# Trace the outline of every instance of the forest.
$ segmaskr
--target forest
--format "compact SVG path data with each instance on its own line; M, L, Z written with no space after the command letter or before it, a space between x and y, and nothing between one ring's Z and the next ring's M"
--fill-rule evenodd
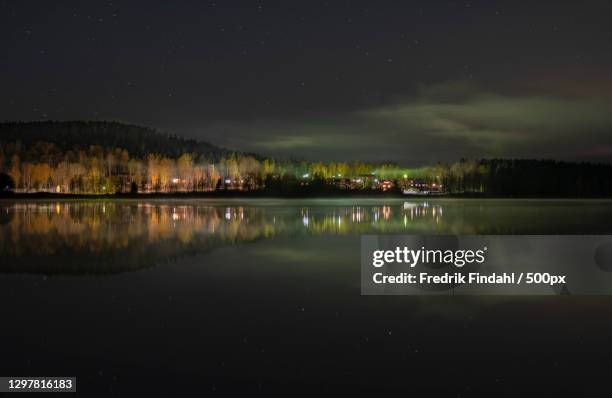
M70 194L89 194L245 191L279 195L311 195L348 192L399 191L413 187L422 192L434 191L439 194L474 195L498 197L612 197L612 167L608 164L575 163L550 160L506 159L464 159L451 163L439 163L417 168L408 168L392 163L340 162L316 162L300 160L280 160L253 154L229 151L204 142L158 132L153 129L113 122L13 122L0 124L0 186L2 190L20 193L44 192Z

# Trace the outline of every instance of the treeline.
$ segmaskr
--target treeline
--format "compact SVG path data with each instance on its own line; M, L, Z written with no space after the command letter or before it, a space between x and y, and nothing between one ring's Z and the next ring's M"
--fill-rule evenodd
M148 153L141 157L132 155L124 148L107 148L97 145L81 148L77 146L67 150L51 142L35 142L29 146L20 141L10 142L0 142L0 172L9 177L11 181L3 183L18 192L46 192L91 194L123 192L195 192L219 190L265 190L278 194L292 193L301 188L319 191L333 187L333 178L345 180L350 176L364 174L372 176L376 169L381 176L393 177L395 169L390 165L377 165L358 162L350 164L346 163L299 162L281 161L239 153L218 153L214 155L197 153L184 153L175 158L158 153Z
M259 164L257 160L250 156L239 156L231 155L227 157L216 155L217 161L205 155L186 153L174 158L155 153L150 153L142 157L135 157L123 148L107 149L97 145L93 145L85 149L62 150L53 143L36 142L29 148L18 141L4 144L0 147L0 163L2 171L11 178L10 184L19 192L98 193L133 192L168 192L178 190L194 191L215 189L222 176L229 173L238 176L238 169L242 170L246 177L248 171L252 170L252 163Z
M354 174L372 173L374 169L380 169L383 176L393 169L394 165L376 165L357 162L350 165L346 163L316 163L280 161L251 154L231 152L207 143L160 133L152 129L114 122L96 122L77 121L73 122L14 122L0 124L0 171L10 178L2 186L10 185L17 192L100 193L131 192L193 192L219 190L265 190L278 193L288 193L305 186L328 188L327 179L344 177Z
M612 166L605 164L573 163L548 160L509 160L505 159L467 160L418 168L405 168L389 163L280 161L251 154L233 153L202 142L162 134L150 129L111 122L46 122L42 123L0 123L0 191L8 189L18 192L48 192L85 194L155 192L200 192L228 190L255 191L281 195L311 195L342 191L400 190L500 197L612 197Z
M488 196L499 197L612 197L612 166L608 164L576 163L551 160L499 159L486 159L488 160L472 161L462 160L446 167L444 175L444 181L447 191L457 193L481 193Z

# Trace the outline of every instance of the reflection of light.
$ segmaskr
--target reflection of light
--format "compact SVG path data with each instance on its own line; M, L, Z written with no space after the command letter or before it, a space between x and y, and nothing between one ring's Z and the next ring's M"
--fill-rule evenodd
M403 207L405 209L412 209L417 208L418 205L415 203L408 202L404 202Z
M275 215L276 211L260 207L224 205L162 205L154 203L136 203L128 206L112 202L78 203L17 204L0 210L15 213L8 225L0 224L0 237L15 233L32 239L0 240L0 249L23 253L32 250L52 249L58 251L67 244L78 250L87 250L89 242L99 250L136 245L143 240L152 246L177 236L180 241L178 245L209 243L211 236L220 237L223 242L251 241L261 237L266 238L299 232L311 235L366 233L408 231L408 227L420 230L436 225L448 228L447 222L454 222L454 216L449 220L443 219L443 207L435 202L406 202L402 201L392 206L382 205L311 207L303 206L296 212L290 211ZM114 233L125 220L130 220L128 230L120 234ZM44 236L53 243L40 244L42 238L40 233L49 230L54 232ZM311 209L314 217L309 217Z
M388 220L390 218L391 214L391 208L388 206L383 206L383 216L385 220Z

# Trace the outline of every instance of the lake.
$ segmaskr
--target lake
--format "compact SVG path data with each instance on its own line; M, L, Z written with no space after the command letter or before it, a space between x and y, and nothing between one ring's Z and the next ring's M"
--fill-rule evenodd
M186 392L196 389L220 395L242 392L267 394L279 391L319 392L436 390L466 395L489 390L598 393L611 390L608 380L608 359L612 353L612 297L460 297L360 296L360 235L368 234L612 234L612 201L597 200L345 199L161 200L0 201L0 295L3 320L0 337L1 376L76 376L78 392L108 396Z

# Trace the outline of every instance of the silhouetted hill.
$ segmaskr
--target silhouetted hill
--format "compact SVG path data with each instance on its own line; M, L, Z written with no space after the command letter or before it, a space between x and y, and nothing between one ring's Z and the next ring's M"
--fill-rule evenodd
M0 141L9 142L19 141L28 147L38 142L50 142L64 150L79 148L87 148L92 145L98 145L104 148L124 148L133 156L143 157L149 153L156 153L171 157L177 157L184 153L197 153L215 158L228 151L226 151L209 143L162 133L151 128L115 122L97 121L45 121L41 122L10 122L0 123Z

